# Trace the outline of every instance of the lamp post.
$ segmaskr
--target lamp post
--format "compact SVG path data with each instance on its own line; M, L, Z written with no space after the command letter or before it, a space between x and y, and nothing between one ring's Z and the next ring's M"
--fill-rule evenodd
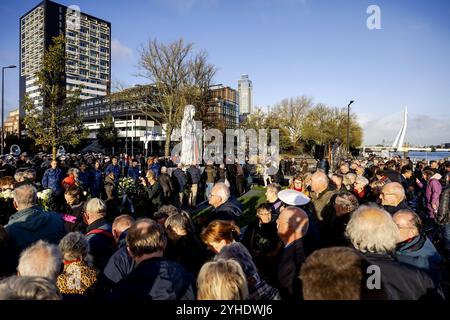
M350 105L354 103L354 100L351 100L348 105L347 129L347 152L349 155L350 151L349 145L350 143Z
M4 110L4 70L10 68L16 68L16 66L14 65L8 65L10 66L2 67L2 108L2 123L1 142L1 154L3 157L4 151Z

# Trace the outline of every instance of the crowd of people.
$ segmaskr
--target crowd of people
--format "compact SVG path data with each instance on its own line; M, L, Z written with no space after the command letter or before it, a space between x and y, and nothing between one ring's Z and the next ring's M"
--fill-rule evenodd
M22 153L17 159L10 157L1 161L0 266L0 299L61 300L283 300L289 301L342 299L347 300L375 299L390 300L409 299L447 300L449 295L450 209L450 161L413 162L397 157L385 159L374 156L364 159L343 161L336 170L320 167L312 170L306 161L282 159L276 176L258 175L258 167L249 163L205 164L201 166L174 165L168 158L121 156L117 158L93 154L60 156L56 161L43 154L32 157ZM255 215L243 226L245 208L239 200L255 183L265 186L265 202L257 206ZM211 207L197 218L195 209L205 202ZM51 189L45 203L38 195Z

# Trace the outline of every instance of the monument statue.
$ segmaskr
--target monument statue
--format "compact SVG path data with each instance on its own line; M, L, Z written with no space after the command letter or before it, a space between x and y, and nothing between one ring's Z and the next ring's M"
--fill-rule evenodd
M184 115L181 124L181 139L182 145L180 163L186 165L195 165L199 164L199 146L197 136L196 124L194 119L195 111L195 106L191 105L186 105L184 111Z

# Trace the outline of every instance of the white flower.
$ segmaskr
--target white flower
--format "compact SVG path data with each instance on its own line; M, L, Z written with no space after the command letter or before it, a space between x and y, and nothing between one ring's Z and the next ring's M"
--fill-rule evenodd
M38 199L47 200L49 199L52 193L52 190L50 189L46 189L41 192L38 192L37 195Z
M1 192L1 196L0 197L2 198L9 199L13 199L14 197L14 195L12 191L8 189L9 190L4 190L6 191Z

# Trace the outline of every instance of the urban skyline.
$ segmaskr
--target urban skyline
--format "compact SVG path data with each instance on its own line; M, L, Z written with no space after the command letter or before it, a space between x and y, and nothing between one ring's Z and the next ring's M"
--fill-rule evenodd
M378 144L383 139L393 139L402 120L401 111L408 104L411 119L405 141L419 145L444 143L450 141L448 130L450 97L447 89L450 85L449 58L450 54L448 18L450 14L450 5L444 1L437 1L433 7L423 2L398 1L394 2L380 1L376 4L381 8L382 30L368 30L366 26L368 1L355 2L327 1L281 1L276 4L252 1L241 2L205 1L131 1L123 15L123 4L115 1L101 2L60 0L63 5L78 4L82 11L109 21L114 25L111 38L112 60L112 80L122 80L128 85L145 82L134 76L139 46L152 36L166 42L181 37L195 44L195 48L208 50L211 61L220 68L215 82L235 87L240 74L249 73L255 85L254 106L275 105L281 99L299 95L312 96L315 101L335 106L345 106L351 98L356 101L352 108L364 129L365 144ZM0 61L4 64L18 64L17 36L19 31L18 18L40 1L11 1L5 0L0 5L2 29L11 31L1 35ZM6 112L18 106L18 90L17 71L6 72L5 100ZM224 50L214 35L226 31L234 36L230 50ZM233 24L214 24L210 21L228 21L232 16ZM245 37L235 31L245 29ZM206 24L212 29L205 32ZM141 30L134 33L130 30Z

